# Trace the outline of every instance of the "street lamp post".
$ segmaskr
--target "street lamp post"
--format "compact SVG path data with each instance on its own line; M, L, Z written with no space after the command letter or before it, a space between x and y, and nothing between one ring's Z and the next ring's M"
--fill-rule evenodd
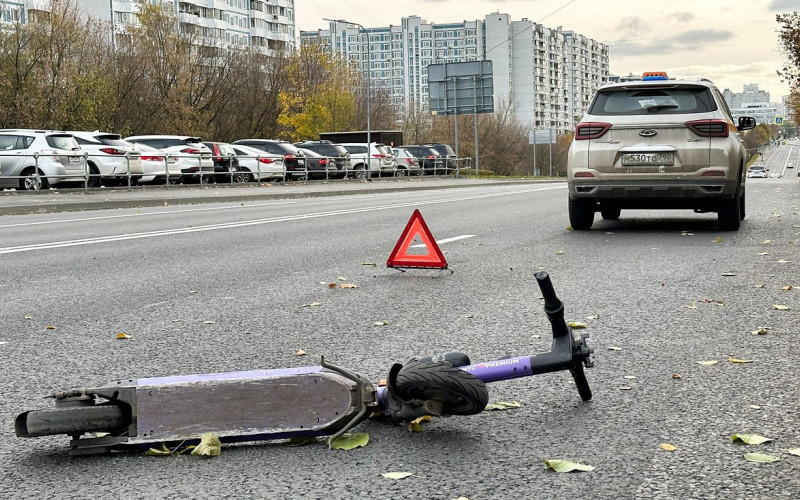
M368 163L367 166L368 170L364 175L370 176L372 158L371 151L371 111L370 106L371 100L370 96L371 92L371 57L369 33L365 27L358 23L349 21L342 19L330 19L324 18L324 20L339 23L354 25L358 26L366 35L367 51L367 80L366 107L367 145L367 152L366 154Z

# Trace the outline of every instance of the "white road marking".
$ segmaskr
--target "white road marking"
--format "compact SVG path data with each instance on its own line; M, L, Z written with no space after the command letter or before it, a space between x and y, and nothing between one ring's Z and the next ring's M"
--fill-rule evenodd
M289 221L338 216L346 214L360 213L410 207L448 203L521 194L566 188L566 184L561 184L499 192L489 193L425 201L399 203L369 207L338 210L251 220L172 229L89 238L9 247L0 247L0 255L49 249L61 248L131 240L218 230L244 227Z
M447 238L440 240L436 240L436 244L438 245L469 238L477 236L475 235L461 235L455 237ZM427 246L423 243L424 244L419 244L410 246L410 248L424 248Z

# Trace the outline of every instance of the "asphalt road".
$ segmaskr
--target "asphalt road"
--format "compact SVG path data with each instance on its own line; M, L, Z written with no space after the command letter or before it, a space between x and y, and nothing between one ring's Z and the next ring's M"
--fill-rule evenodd
M799 459L784 450L800 447L796 334L799 330L800 186L795 178L748 180L748 215L739 232L718 232L714 213L624 211L620 221L598 221L588 233L568 230L565 184L490 185L304 198L8 216L0 218L0 253L3 261L0 348L5 364L0 376L0 459L4 465L0 493L3 498L413 498L795 498L800 494ZM548 270L570 320L586 322L597 365L586 372L595 398L584 404L566 372L490 384L490 401L520 401L519 409L432 420L419 434L373 419L356 428L371 435L368 446L347 452L327 449L323 444L292 448L276 443L228 446L213 460L187 456L160 458L131 453L73 459L64 453L67 437L20 439L13 435L13 417L21 411L49 407L44 395L74 386L95 386L120 378L314 365L319 356L377 381L392 364L415 355L459 349L478 361L547 351L549 331L533 272ZM383 265L415 207L419 208L438 241L453 272L388 270ZM597 467L592 473L558 474L545 468L545 459L569 459ZM730 443L734 433L757 433L775 441L748 447ZM755 465L742 459L747 451L781 456L781 462ZM401 480L385 479L382 472L407 471L415 475ZM330 282L357 284L355 289L329 289ZM754 361L746 364L728 362L730 356ZM765 336L750 333L761 326L770 328ZM677 451L662 451L661 443L673 444ZM130 335L130 340L116 340L119 331Z

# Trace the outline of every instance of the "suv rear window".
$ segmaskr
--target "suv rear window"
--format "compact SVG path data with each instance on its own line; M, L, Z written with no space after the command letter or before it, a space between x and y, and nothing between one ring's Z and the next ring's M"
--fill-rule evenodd
M718 110L715 102L708 89L701 87L663 88L616 89L605 91L599 91L589 110L589 114L596 115L645 115L653 113L669 114L703 113Z
M50 146L57 149L68 150L79 150L80 147L73 137L74 136L68 135L51 135L46 137L46 141L48 144Z

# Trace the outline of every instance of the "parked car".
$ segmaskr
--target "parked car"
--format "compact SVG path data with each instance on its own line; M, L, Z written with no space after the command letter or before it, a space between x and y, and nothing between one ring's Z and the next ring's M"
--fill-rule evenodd
M83 151L70 133L36 130L20 130L0 131L0 187L14 188L25 190L36 190L45 189L64 181L84 179L85 167ZM38 160L33 156L38 152Z
M137 146L140 150L140 159L142 167L142 176L139 180L139 183L157 182L166 182L167 178L172 182L178 182L181 177L181 169L176 156L172 153L168 153L144 144L138 144Z
M299 152L297 148L290 143L286 141L262 139L244 139L235 141L234 144L249 146L273 154L283 156L283 164L287 175L287 179L302 177L306 176L306 170L305 157Z
M454 172L458 170L459 166L458 158L450 145L439 143L429 143L424 145L432 148L437 151L444 161L445 173Z
M424 172L422 167L424 159L416 156L412 152L405 148L398 148L392 148L393 155L394 155L398 170L405 169L409 175L420 175Z
M87 182L89 187L98 187L110 181L114 183L128 183L129 171L131 184L135 185L142 175L142 169L139 148L133 144L121 139L120 134L106 133L96 131L92 132L78 131L69 131L84 152L88 153L87 162L89 178Z
M294 146L302 149L306 149L327 157L334 162L337 169L339 178L345 178L352 169L352 165L349 152L341 145L324 140L318 141L307 141L295 143Z
M219 183L230 183L232 182L238 184L250 182L250 174L240 171L239 164L236 153L230 144L221 142L214 142L208 141L203 143L211 150L215 173L215 181Z
M668 80L666 75L640 81L607 84L597 90L586 113L576 127L575 136L568 154L568 201L570 224L576 230L591 229L595 212L599 211L604 219L618 219L622 209L688 209L697 212L717 212L720 230L737 230L745 214L745 147L738 132L756 127L753 117L741 117L735 122L720 91L708 80Z
M176 156L181 170L183 182L198 182L207 183L214 179L214 165L211 150L203 144L201 138L193 136L165 135L143 135L127 137L124 140L137 144L145 144Z
M430 146L416 145L404 145L399 147L400 149L404 149L413 155L421 159L423 172L429 174L434 174L445 171L445 161L436 149Z
M258 181L272 179L284 179L284 160L282 155L268 153L262 150L243 145L236 144L232 144L234 151L237 155L241 171L247 173L251 178Z
M327 157L310 150L302 148L297 149L304 155L306 162L306 167L308 175L307 178L299 177L303 180L306 180L314 178L327 179L338 177L339 173L334 161Z
M768 169L765 168L764 165L751 165L748 169L746 176L749 178L768 178Z
M341 145L349 152L354 173L354 177L359 178L364 178L385 175L394 176L396 172L396 163L393 155L389 147L379 143L372 142L371 144L363 143L342 143Z

